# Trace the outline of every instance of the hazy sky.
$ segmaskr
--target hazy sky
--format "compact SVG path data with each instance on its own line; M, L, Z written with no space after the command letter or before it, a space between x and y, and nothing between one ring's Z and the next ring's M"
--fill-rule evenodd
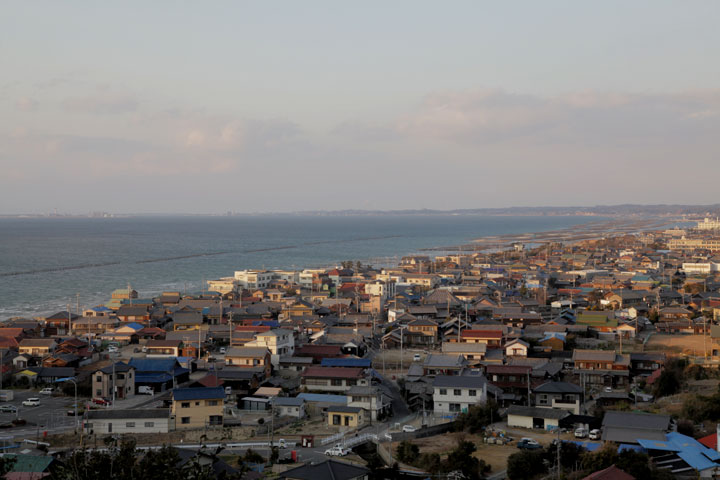
M96 2L98 1L4 1L0 18L0 213L85 212L248 212L345 209L470 208L522 205L583 205L631 203L716 203L720 161L720 1L450 1L188 1Z

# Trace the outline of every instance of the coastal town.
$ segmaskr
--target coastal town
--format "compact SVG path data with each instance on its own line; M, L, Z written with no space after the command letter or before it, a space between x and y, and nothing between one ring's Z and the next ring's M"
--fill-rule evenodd
M271 478L309 480L354 480L387 478L518 479L543 478L611 479L717 478L720 470L720 221L708 217L682 228L621 232L571 241L544 240L466 252L404 256L397 265L379 267L348 259L331 268L284 270L236 270L231 276L208 280L200 292L169 291L150 297L128 285L119 285L102 304L82 309L78 303L44 317L3 319L0 335L0 465L7 478ZM119 470L144 463L142 477Z

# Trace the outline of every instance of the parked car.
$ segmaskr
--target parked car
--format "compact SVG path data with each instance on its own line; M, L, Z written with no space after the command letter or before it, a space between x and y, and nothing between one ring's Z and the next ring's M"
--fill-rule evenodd
M575 429L574 434L575 438L584 438L588 436L588 430L583 427L579 427Z
M40 406L40 398L36 397L32 397L23 401L22 404L24 406Z
M54 392L54 388L50 387L46 387L46 388L41 389L39 393L43 395L52 395Z
M138 387L138 394L154 395L154 390L151 386L143 385Z
M112 402L108 399L100 397L97 397L92 399L92 403L102 406L107 406L111 405Z
M219 350L219 353L222 354L226 354L226 349L225 347L221 347Z
M601 439L601 435L602 433L600 429L594 429L589 431L589 439L594 440L599 440Z
M415 427L411 425L405 425L402 427L402 431L407 433L411 433L416 431L416 427Z
M340 445L336 445L326 450L325 451L325 455L334 456L344 456L350 453L350 450L344 448Z
M420 361L421 359L421 358L420 354L415 353L413 357L413 361Z
M542 447L536 440L529 438L521 438L517 445L517 448L522 449L532 450L537 449L541 449Z
M18 408L16 406L8 404L6 404L0 406L0 413L17 413Z
M604 388L604 392L607 393L612 393L613 391L612 387L607 386L605 387Z
M107 350L109 354L110 353L117 353L119 352L119 348L116 346L109 346Z

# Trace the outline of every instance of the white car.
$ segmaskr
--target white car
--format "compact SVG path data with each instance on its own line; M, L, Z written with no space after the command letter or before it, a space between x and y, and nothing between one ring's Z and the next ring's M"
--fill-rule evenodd
M324 451L325 455L332 456L344 456L350 453L350 450L344 448L340 445L336 445Z
M39 393L43 395L51 395L54 393L54 389L51 387L45 387L47 388L43 388Z
M407 433L411 433L416 431L416 427L415 427L411 425L405 425L402 427L402 431Z
M575 439L576 438L585 438L588 434L587 430L583 427L578 427L574 432Z
M613 391L612 387L607 386L604 388L604 392L607 393L612 393Z
M589 435L589 439L593 440L597 440L601 439L601 430L597 429L592 429L594 430L590 430Z
M417 361L416 362L421 360L421 358L420 354L414 354L413 359L413 361Z
M22 404L24 406L40 406L40 398L36 397L32 397L23 401Z
M116 346L109 346L107 351L109 352L107 353L115 353L119 352L119 348Z

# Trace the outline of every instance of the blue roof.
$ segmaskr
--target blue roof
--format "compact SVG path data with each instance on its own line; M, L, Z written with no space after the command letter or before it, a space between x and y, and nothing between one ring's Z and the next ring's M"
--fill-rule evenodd
M362 367L366 368L371 366L371 360L362 358L323 358L321 361L321 366L332 367Z
M159 372L170 373L176 370L178 363L176 358L173 357L169 358L131 358L129 364L130 365L136 368L136 373L149 372Z
M173 399L178 401L189 400L212 399L225 399L225 391L223 387L202 387L200 388L179 388L172 391L173 395Z
M638 443L643 447L649 450L656 450L674 452L691 467L699 471L720 466L716 461L720 460L720 454L714 450L703 445L694 438L675 432L671 432L666 435L666 441L661 441L638 439Z
M539 341L543 341L548 340L553 338L557 338L563 341L563 343L566 339L566 337L565 333L557 332L545 332L545 336Z
M136 322L132 322L124 324L121 326L126 326L138 331L144 328L144 326Z
M173 378L171 374L165 373L148 373L136 373L135 383L163 383L170 382Z
M270 326L268 327L275 328L280 327L280 323L277 321L269 321L265 320L263 321L254 321L252 322L252 326Z
M91 308L92 311L99 312L110 312L113 310L104 306L98 306L96 307Z
M302 393L298 395L297 394L297 398L301 398L308 402L319 402L330 403L347 404L347 397L343 395L322 394L306 393Z
M593 442L573 441L569 441L569 443L573 443L585 449L590 452L593 452L601 447L602 443Z

